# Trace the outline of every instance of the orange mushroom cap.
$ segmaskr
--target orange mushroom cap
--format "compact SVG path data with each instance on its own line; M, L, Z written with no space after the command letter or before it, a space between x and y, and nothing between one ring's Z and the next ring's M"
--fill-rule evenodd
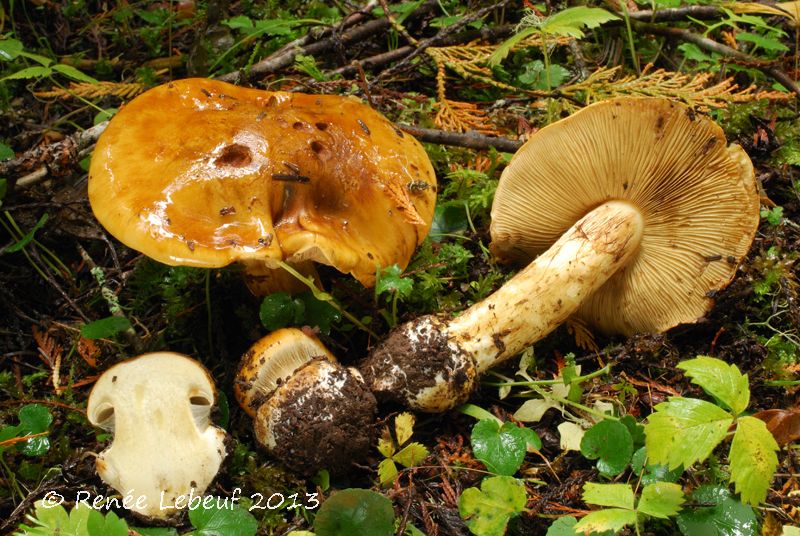
M235 261L261 262L276 268L279 261L294 263L310 260L334 266L367 285L373 284L376 266L404 265L429 231L435 202L436 178L422 145L375 111L353 98L247 89L208 79L185 79L155 87L127 104L113 119L97 143L90 170L89 197L95 215L106 229L125 244L165 264L220 268Z

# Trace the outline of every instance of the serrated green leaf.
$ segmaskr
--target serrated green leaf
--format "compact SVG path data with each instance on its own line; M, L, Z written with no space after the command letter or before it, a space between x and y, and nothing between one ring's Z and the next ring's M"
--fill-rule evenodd
M497 476L484 479L480 489L472 488L465 489L459 500L459 511L461 518L465 520L467 526L472 533L479 536L504 536L507 525L511 517L524 510L526 503L526 494L524 486L520 480L507 476Z
M380 484L385 487L392 484L397 476L398 470L393 460L388 458L386 458L379 463L377 472Z
M88 506L83 506L81 508L89 511L86 527L88 536L128 536L129 530L127 523L118 517L114 512L110 511L104 516L101 512L95 510Z
M302 310L303 306L298 304L287 292L277 292L268 295L263 298L259 311L259 315L262 325L268 330L273 331L287 326L294 323L296 318L302 317Z
M406 467L412 467L418 465L420 461L427 457L429 453L426 447L419 443L414 442L407 445L393 456L393 459L397 462Z
M761 35L747 32L736 32L736 41L743 41L752 43L761 48L767 51L778 52L788 52L789 50L780 40L774 37Z
M378 439L378 444L377 448L384 457L389 458L393 456L396 450L394 443L390 437L382 437Z
M415 423L415 416L408 412L404 412L397 415L394 422L395 434L399 445L405 444L412 436Z
M324 334L329 334L333 325L341 321L341 313L332 305L329 302L317 299L311 291L297 295L295 299L295 323L301 320L297 315L302 313L302 321L309 326L316 327Z
M41 66L33 66L31 67L25 68L0 79L0 81L11 80L28 79L45 77L50 75L52 71L49 67Z
M46 407L38 404L30 404L21 408L18 412L20 423L17 429L17 435L21 437L31 435L44 433L48 431L53 419L52 415ZM20 445L23 453L29 456L39 456L45 453L50 447L50 441L47 436L31 437Z
M394 536L394 514L391 501L379 493L364 489L351 488L336 492L322 504L314 520L314 529L317 536L352 536L358 534L374 536Z
M4 39L0 41L0 60L9 61L16 59L24 49L23 44L19 40L13 39Z
M779 447L773 436L768 430L765 423L761 420L754 417L741 417L737 422L737 426L730 449L730 462L731 482L735 483L735 490L739 493L743 502L756 506L765 500L768 488L778 464L776 453Z
M748 407L750 395L748 378L739 371L738 367L732 364L728 364L721 360L707 356L699 356L697 358L679 363L678 368L683 369L688 377L697 385L737 415L744 411Z
M541 31L536 27L529 27L518 32L513 36L497 46L495 50L488 60L487 62L490 67L498 66L507 56L513 48L515 46L526 38Z
M635 502L634 492L629 484L600 484L588 482L584 485L582 498L587 504L631 510L634 510Z
M73 80L80 82L95 84L99 83L98 80L82 72L73 66L65 64L56 64L52 66L52 70L57 72Z
M575 37L579 39L584 37L583 28L585 27L590 29L595 28L611 20L619 19L619 17L601 8L594 8L583 6L577 6L566 9L547 18L541 26L542 31L552 35Z
M475 424L472 431L471 440L474 456L479 460L484 463L489 471L496 474L510 476L517 472L523 461L527 450L527 436L515 423L507 422L501 426L495 419L484 419Z
M697 461L705 460L711 452L725 437L733 419L726 411L711 403L702 400L678 397L671 397L668 402L664 402L656 406L656 412L650 415L645 426L646 446L650 460L656 464L666 464L673 470L680 465L688 467Z
M82 326L80 330L81 337L88 339L99 339L111 337L132 327L130 321L124 317L110 316L89 323Z
M255 536L257 529L258 523L254 516L243 508L236 506L232 507L220 505L214 505L209 508L197 508L189 509L189 519L195 528L193 535L202 536Z
M733 498L727 488L719 486L702 486L695 490L691 497L691 502L694 506L684 508L677 516L677 523L683 536L758 536L758 521L754 510Z
M384 294L396 294L400 297L405 297L409 295L413 288L413 280L402 276L403 271L397 264L384 268L379 272L379 276L376 281L375 292L377 296Z
M627 525L632 525L636 523L636 512L629 510L612 508L595 511L583 517L573 528L574 532L578 534L603 531L610 531L617 532Z
M587 459L598 460L597 467L601 474L608 476L614 476L624 471L631 459L633 452L633 440L627 427L620 422L608 420L602 420L586 431L581 441L581 452Z
M637 511L642 514L657 518L664 519L674 516L681 510L681 506L685 501L681 486L677 484L665 482L657 482L644 487L637 505Z

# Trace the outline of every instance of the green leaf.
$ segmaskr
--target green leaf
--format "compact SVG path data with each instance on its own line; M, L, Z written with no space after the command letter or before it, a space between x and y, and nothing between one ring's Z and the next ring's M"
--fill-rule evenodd
M717 406L705 401L691 398L671 397L668 401L657 405L656 412L649 416L645 429L647 451L652 462L658 464L667 464L671 470L681 465L687 468L697 461L705 460L711 452L724 438L734 419L729 414Z
M0 161L8 160L15 157L15 153L13 149L4 143L0 143ZM2 197L0 195L0 200Z
M730 462L731 482L735 483L735 490L739 493L743 502L756 506L765 500L770 483L779 462L775 453L779 447L773 436L768 430L764 421L753 417L741 417L737 422L737 426L730 449Z
M584 37L583 28L585 27L590 29L595 28L611 20L619 19L619 17L601 8L592 8L584 6L577 6L566 9L547 18L541 26L541 30L546 33L553 35L574 37L579 39Z
M675 515L681 510L681 506L685 501L681 486L674 483L662 482L658 482L644 487L637 505L637 511L641 514L662 519L666 519Z
M581 441L581 453L589 460L598 460L597 467L601 474L608 476L615 476L624 471L631 459L633 452L633 440L630 433L625 425L617 421L602 420L586 431Z
M131 529L143 536L178 536L177 530L173 528L151 527L144 528L140 527L135 527Z
M732 497L727 488L719 486L701 486L695 490L691 497L690 503L694 506L684 508L677 517L677 524L683 536L756 536L758 532L758 520L753 508L744 505Z
M426 447L419 443L414 442L409 444L394 455L392 459L406 467L412 467L418 465L420 461L427 457L429 453Z
M394 514L391 501L379 493L364 489L351 488L336 492L322 504L314 520L314 529L317 536L351 536L359 534L374 536L392 536L394 532Z
M95 126L103 122L108 120L116 114L120 110L117 108L111 107L113 108L106 108L96 114L93 120L93 125Z
M588 482L584 485L582 498L587 504L631 510L634 510L635 502L634 492L629 484L600 484Z
M699 356L697 358L679 363L678 368L683 369L688 377L697 385L717 400L725 407L731 410L735 416L746 410L749 403L749 384L747 376L742 374L734 364L728 364L721 360L707 356Z
M460 233L466 231L469 227L469 222L467 217L466 206L462 201L450 202L438 203L434 211L434 215L432 225L429 234L433 240L440 241L443 235Z
M5 197L5 196L7 189L7 183L6 179L0 179L0 206L2 206L2 203Z
M536 27L530 27L520 31L513 36L502 43L497 47L487 62L490 67L498 66L507 56L513 48L515 46L529 36L541 31Z
M132 327L130 321L124 317L110 316L88 323L81 327L80 333L83 338L90 339L99 339L111 337Z
M520 427L513 423L507 422L500 425L495 419L484 419L475 424L472 431L471 440L474 456L485 464L489 471L496 474L510 476L517 472L523 461L527 450L527 435Z
M467 526L472 533L479 536L504 536L507 525L511 517L524 510L526 503L526 493L525 488L521 481L508 476L497 476L484 479L480 490L474 487L464 490L459 500L459 511L461 518L465 520Z
M774 37L745 32L736 32L736 40L752 43L766 51L775 52L788 52L789 48L784 45L780 40Z
M377 278L375 287L376 297L385 294L396 294L400 297L406 297L411 293L413 286L413 280L402 276L403 271L397 264L381 269Z
M53 418L50 412L45 406L37 404L28 404L21 408L18 414L20 423L17 429L17 436L22 437L47 432L52 422ZM29 456L39 456L45 453L50 447L50 440L46 435L27 439L22 445L22 452Z
M628 525L632 525L636 523L636 512L629 510L613 508L595 511L585 516L575 525L573 529L576 534L604 531L611 531L615 533Z
M5 249L5 252L10 253L15 252L20 250L33 240L36 232L45 225L49 218L49 214L45 213L40 218L31 230L29 231L15 243Z
M0 81L21 79L42 78L50 75L52 71L49 67L41 66L34 66L22 69L3 78Z
M260 308L259 315L262 325L268 330L273 331L287 326L294 323L298 319L302 318L303 312L303 305L295 300L286 292L277 292L268 295L263 298Z
M214 505L209 508L197 508L189 509L189 519L195 528L194 535L201 536L255 536L258 527L258 523L254 516L243 508L236 506L232 507L220 505Z
M65 64L57 64L52 66L52 70L64 75L65 76L76 81L81 82L95 84L99 83L99 81L92 77L82 72L73 66Z
M399 414L395 417L394 424L395 434L399 445L405 444L412 436L415 423L415 417L412 413L404 412Z
M295 300L296 313L299 311L303 313L303 321L310 326L319 328L322 333L329 334L334 323L341 322L341 313L327 301L320 300L315 297L313 292L309 291L296 296ZM300 306L296 306L299 302Z
M102 513L87 506L80 506L84 509L88 510L89 514L86 525L88 536L128 536L129 530L126 522L118 517L114 512L109 511L104 517Z
M5 39L0 41L0 60L9 61L16 59L23 50L23 43L15 39Z

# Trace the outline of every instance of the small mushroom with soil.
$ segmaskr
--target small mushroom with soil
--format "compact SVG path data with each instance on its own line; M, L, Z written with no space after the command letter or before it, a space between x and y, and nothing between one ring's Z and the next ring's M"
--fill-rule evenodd
M254 90L206 79L184 79L158 86L133 99L112 119L96 145L89 173L88 191L92 209L99 222L121 242L164 264L214 268L237 262L245 264L250 289L261 294L291 286L294 279L278 268L282 261L305 273L313 272L313 262L330 265L368 286L373 285L377 266L406 265L416 247L426 237L432 221L436 192L436 177L422 145L356 98Z
M207 370L195 360L177 353L157 352L142 355L111 367L95 383L88 400L87 415L91 423L114 434L113 443L96 457L96 469L101 479L127 499L124 506L141 515L161 519L172 516L187 506L191 496L201 496L216 475L226 454L224 430L210 424L210 411L215 399L215 386Z
M316 337L300 329L285 328L274 331L256 342L243 356L235 383L235 395L241 407L254 418L255 439L270 453L289 467L305 474L313 474L323 467L335 473L341 473L351 466L353 461L364 456L374 444L377 403L357 370L343 367Z
M709 119L680 104L656 98L620 98L597 103L536 132L515 155L500 179L492 210L492 250L500 259L532 261L495 293L451 319L428 315L396 328L359 367L377 398L397 400L422 411L443 411L467 399L479 374L545 336L572 314L607 333L662 332L678 324L698 321L713 304L713 294L729 283L750 246L759 220L759 203L752 164L740 146L727 144L722 130Z

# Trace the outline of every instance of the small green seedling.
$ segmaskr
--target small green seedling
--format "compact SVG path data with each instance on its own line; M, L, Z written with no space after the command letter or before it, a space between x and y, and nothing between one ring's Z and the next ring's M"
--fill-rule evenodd
M351 536L360 534L374 536L394 536L394 513L391 500L372 490L352 488L343 490L335 493L322 504L314 520L314 531L317 536Z
M588 504L604 507L585 516L574 527L574 533L581 534L588 532L611 531L616 532L627 526L633 525L639 535L639 526L643 519L650 517L665 519L677 514L685 500L681 487L676 483L658 482L644 487L637 502L632 486L628 484L598 484L589 482L584 485L583 500Z
M744 503L757 505L765 499L769 485L778 463L776 453L778 445L763 421L753 417L740 415L748 407L750 395L748 378L735 366L707 356L701 356L695 359L683 362L678 365L692 381L715 399L716 404L695 398L674 397L656 406L645 427L647 453L652 463L668 465L670 471L681 465L686 468L709 457L714 449L730 435L731 426L735 424L729 455L731 480Z
M524 510L526 505L526 493L524 485L520 480L507 476L497 476L484 479L480 489L474 487L464 490L459 501L459 514L464 519L470 531L477 536L503 536L511 518Z
M378 441L378 449L385 458L378 466L378 474L381 485L385 487L391 486L398 474L397 463L407 468L412 467L428 456L429 452L425 446L416 442L409 442L412 435L415 422L415 417L408 412L397 415L394 422L395 438L393 439L388 428L384 429L383 435Z

